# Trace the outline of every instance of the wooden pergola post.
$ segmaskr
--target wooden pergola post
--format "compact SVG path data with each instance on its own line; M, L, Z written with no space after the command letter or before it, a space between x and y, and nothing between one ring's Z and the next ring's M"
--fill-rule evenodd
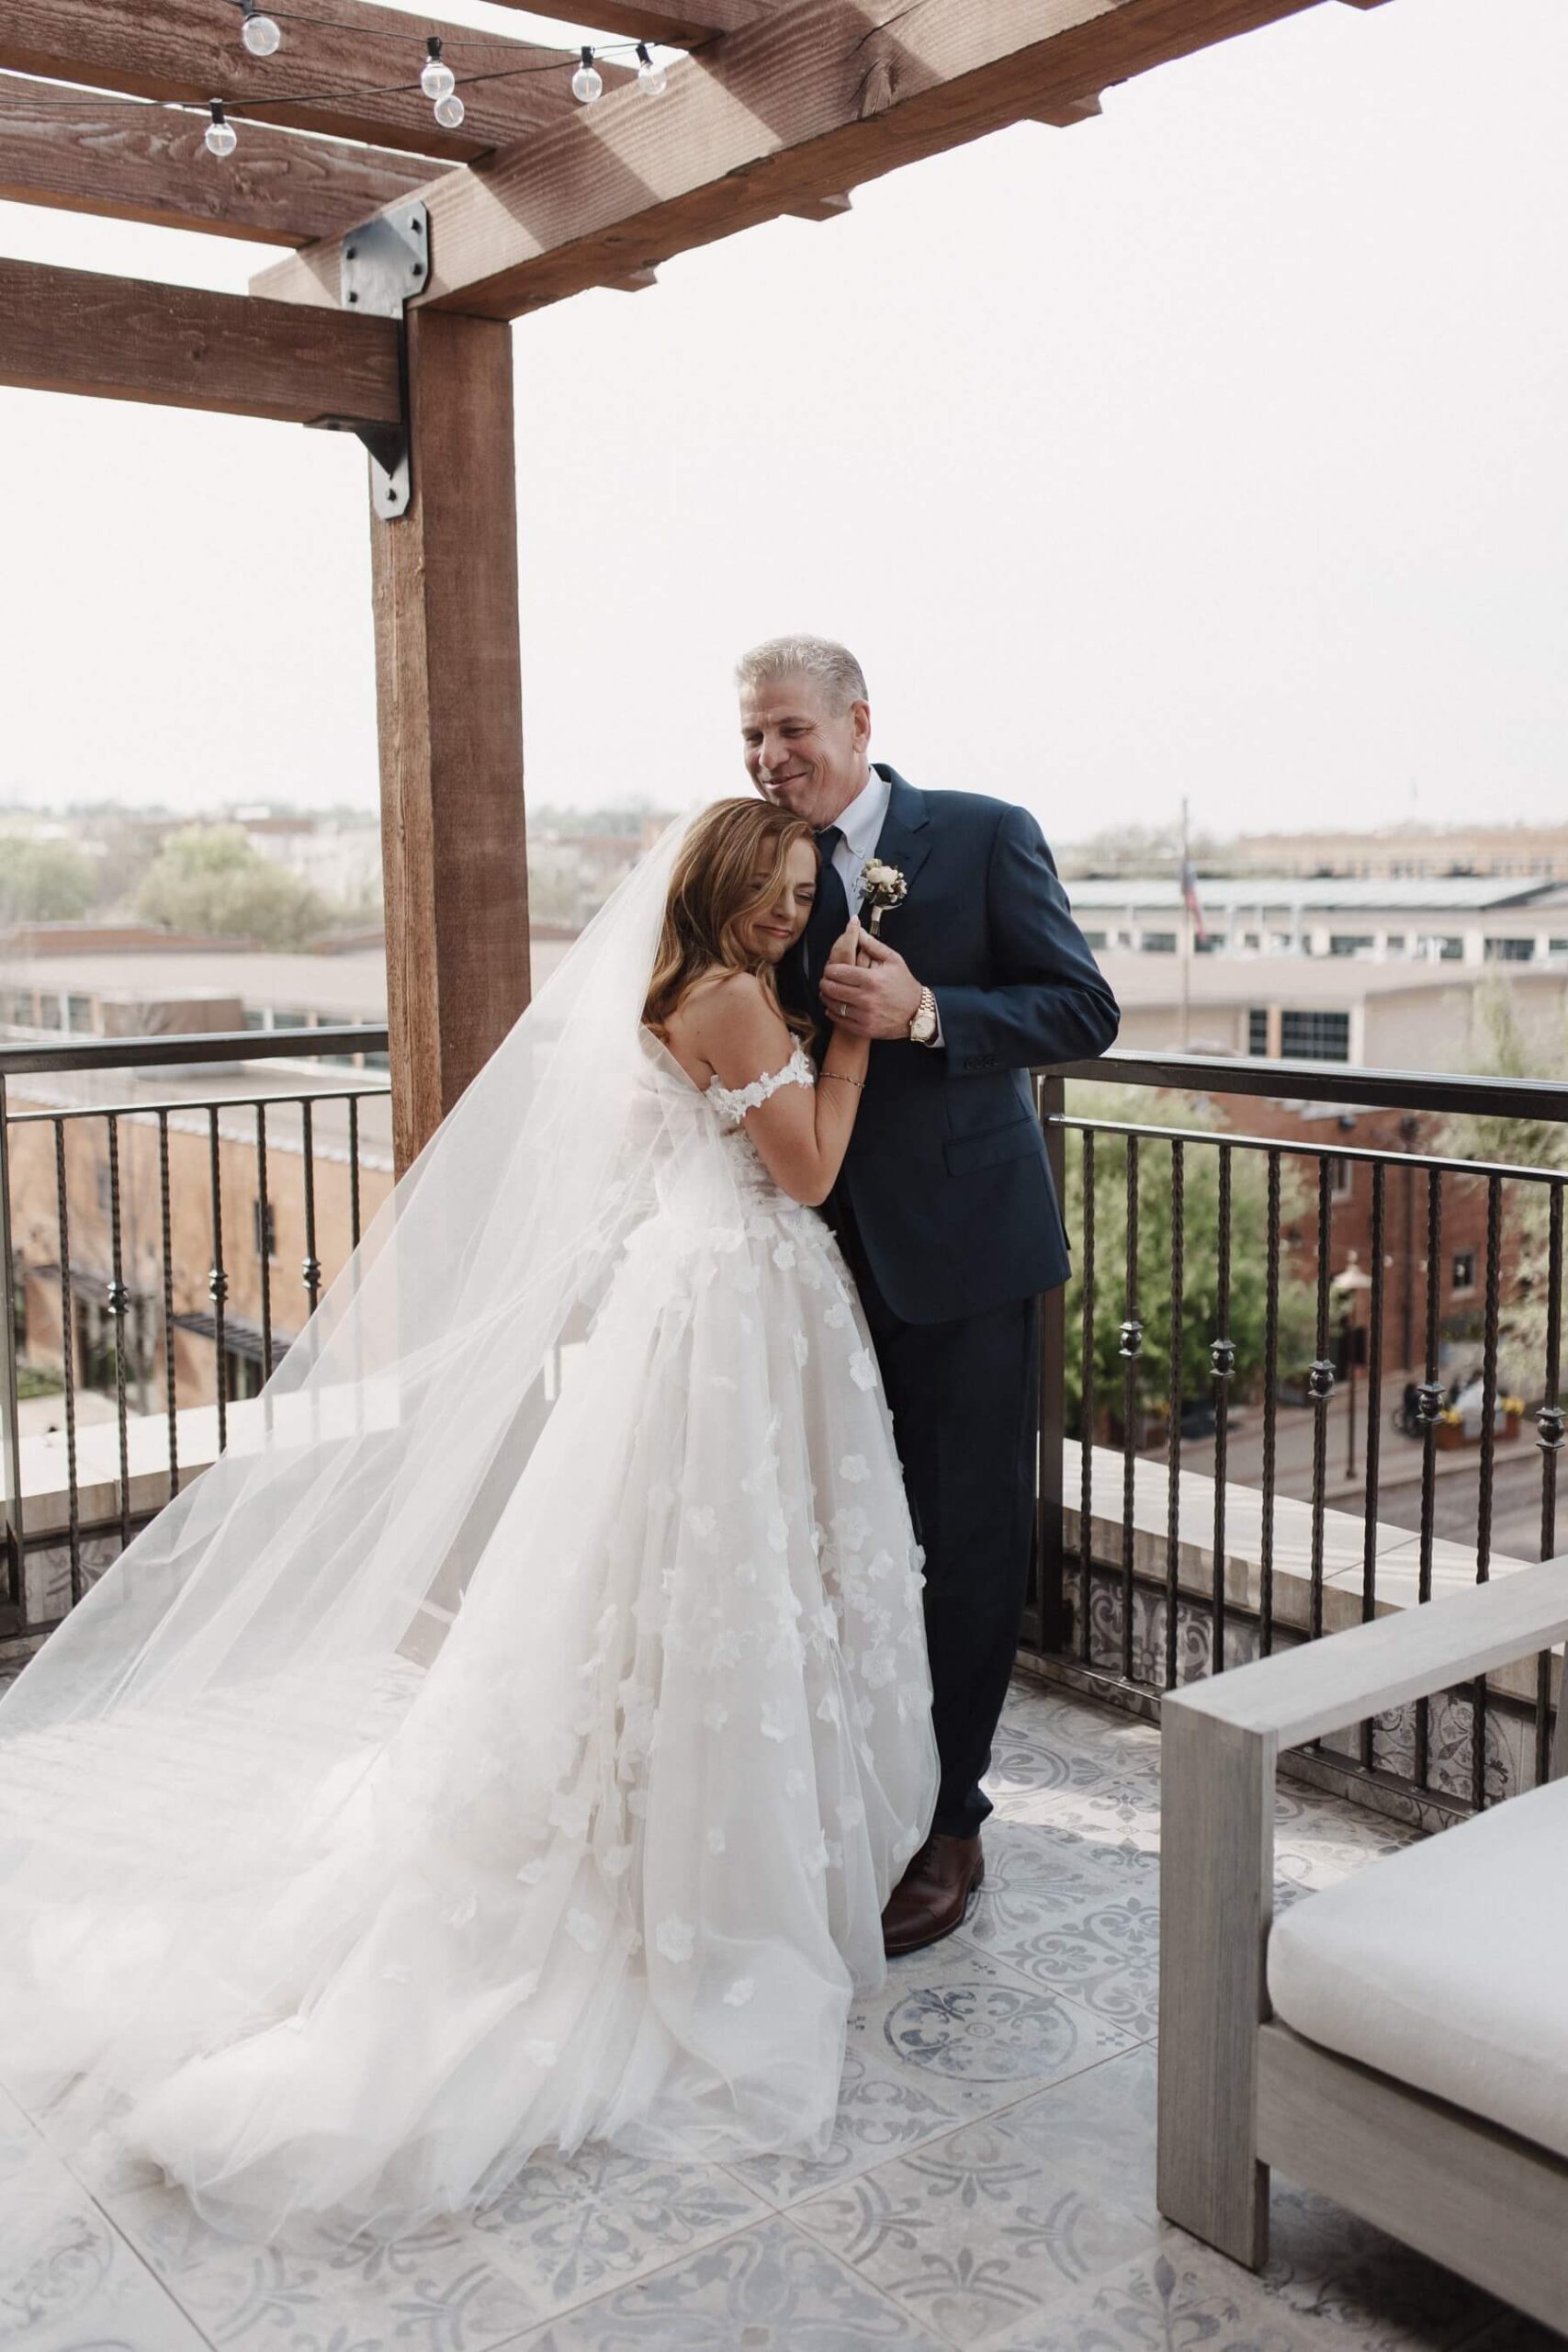
M408 514L394 524L370 518L395 1167L400 1175L526 1005L530 992L511 342L506 322L416 311L407 318L412 495Z

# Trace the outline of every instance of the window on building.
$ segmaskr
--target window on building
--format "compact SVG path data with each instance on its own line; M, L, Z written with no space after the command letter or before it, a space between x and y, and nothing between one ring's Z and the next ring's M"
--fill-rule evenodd
M62 1026L61 1003L58 995L40 992L38 999L38 1024L41 1029L58 1030Z
M1389 933L1385 935L1384 949L1388 956L1404 956L1406 951L1406 934Z
M1417 952L1437 960L1452 961L1463 960L1463 938L1457 935L1421 935L1416 942Z
M1297 943L1292 933L1286 931L1272 931L1269 935L1269 946L1271 952L1287 954L1295 952Z
M1373 934L1330 934L1329 952L1332 956L1347 957L1371 953L1374 945Z
M93 1028L93 999L85 994L70 994L67 1000L67 1025L72 1032L91 1032Z
M1156 932L1145 931L1141 933L1140 944L1142 950L1146 953L1176 953L1177 938L1175 932Z
M83 1388L102 1392L116 1389L116 1365L114 1319L100 1298L77 1295L73 1300L77 1343L77 1377Z
M1354 1187L1354 1163L1343 1157L1336 1155L1329 1159L1331 1199L1336 1202L1346 1202L1351 1198Z
M265 1029L266 1023L265 1010L248 1005L244 1010L244 1025L247 1030L258 1031Z
M1267 1009L1254 1007L1248 1011L1248 1035L1247 1052L1251 1057L1267 1057L1269 1051L1268 1033L1269 1027Z
M272 1026L276 1029L302 1029L309 1025L309 1016L304 1012L289 1011L279 1011L275 1009L272 1017Z
M1548 952L1551 956L1568 958L1568 937L1550 939L1548 943Z
M1476 1284L1476 1253L1472 1249L1454 1253L1452 1263L1452 1289L1455 1294L1474 1291Z
M1280 1053L1284 1058L1340 1062L1349 1059L1349 1016L1347 1012L1308 1011L1285 1011L1281 1016Z
M1087 945L1092 950L1103 950L1108 944L1108 933L1103 930L1085 930L1082 935Z
M1529 938L1505 937L1488 937L1484 940L1483 950L1485 960L1491 962L1524 962L1531 960L1533 956L1533 941Z
M385 1051L367 1051L363 1057L363 1066L367 1070L389 1073L389 1055Z
M225 1346L223 1352L225 1393L229 1402L240 1402L256 1396L265 1384L263 1367L259 1357L239 1349Z
M1243 934L1243 944L1247 949L1256 951L1260 949L1262 942L1262 933L1250 930Z
M265 1206L265 1228L263 1204L259 1196L253 1201L253 1241L258 1259L264 1254L269 1261L276 1259L276 1205L269 1201Z

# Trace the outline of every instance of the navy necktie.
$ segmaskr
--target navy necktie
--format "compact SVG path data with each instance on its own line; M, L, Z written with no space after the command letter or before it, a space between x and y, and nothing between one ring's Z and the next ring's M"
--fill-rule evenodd
M830 949L849 923L849 906L845 886L833 862L834 853L843 837L840 828L829 826L815 835L821 861L816 897L803 940L805 972L809 985L819 991L821 975Z

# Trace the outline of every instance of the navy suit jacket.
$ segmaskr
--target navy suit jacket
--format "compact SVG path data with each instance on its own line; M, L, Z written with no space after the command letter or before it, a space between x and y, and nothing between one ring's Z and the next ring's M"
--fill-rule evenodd
M1120 1010L1075 922L1040 826L1024 808L967 792L918 790L880 762L892 793L875 854L904 873L908 895L883 918L881 935L935 993L944 1044L936 1049L900 1040L873 1043L868 1079L841 1174L824 1213L836 1224L848 1204L872 1272L888 1306L905 1322L926 1324L960 1319L1058 1285L1069 1273L1066 1244L1027 1074L1032 1066L1095 1057L1115 1040ZM804 978L798 947L780 971L784 998L818 1022L818 1056L829 1033L816 988Z

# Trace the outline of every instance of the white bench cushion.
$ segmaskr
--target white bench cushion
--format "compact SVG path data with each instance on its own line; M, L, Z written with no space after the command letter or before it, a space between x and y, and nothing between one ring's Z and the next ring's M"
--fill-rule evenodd
M1303 1897L1274 1921L1268 1947L1268 1985L1275 2013L1301 2036L1499 2124L1568 2158L1568 1780L1562 1779L1377 1861L1331 1889Z

